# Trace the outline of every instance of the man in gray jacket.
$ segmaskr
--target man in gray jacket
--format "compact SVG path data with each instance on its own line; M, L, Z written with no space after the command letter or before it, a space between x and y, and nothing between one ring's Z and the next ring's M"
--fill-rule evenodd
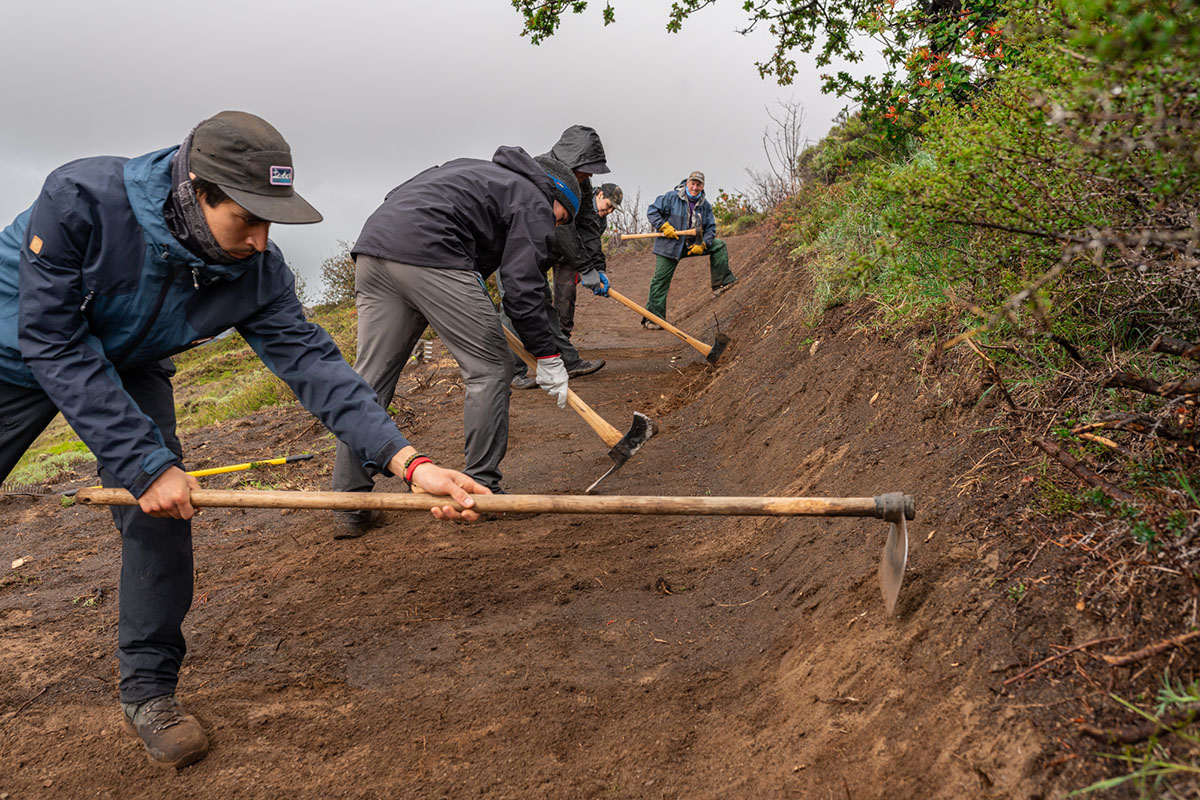
M464 385L465 474L493 491L500 491L500 463L506 453L512 363L498 312L483 281L495 271L506 283L502 304L525 348L538 359L537 383L565 406L569 375L550 330L541 292L545 282L542 272L557 225L569 222L579 210L579 184L569 169L549 157L532 158L520 147L499 147L491 161L463 158L424 171L390 192L381 206L370 216L351 251L356 263L356 302L358 314L358 348L355 370L374 388L380 405L387 406L409 355L427 325L433 327L458 362ZM348 450L339 444L333 482L336 491L371 491L374 483ZM373 522L370 512L341 512L340 519L353 532L361 532Z

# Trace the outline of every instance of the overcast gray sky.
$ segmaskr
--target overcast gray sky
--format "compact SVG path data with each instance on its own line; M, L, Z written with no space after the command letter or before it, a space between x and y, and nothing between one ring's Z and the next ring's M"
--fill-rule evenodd
M0 50L4 123L0 128L0 219L3 226L31 203L50 169L75 158L104 154L133 156L179 142L196 122L228 107L258 113L277 127L293 146L297 189L326 216L317 226L273 226L272 235L315 296L320 292L319 264L338 249L337 240L352 240L389 189L429 166L462 156L489 158L498 145L520 145L535 155L549 149L563 129L574 123L594 126L604 140L612 176L631 199L641 189L643 206L696 168L706 172L708 192L747 186L746 168L767 166L760 142L769 106L794 99L806 108L808 137L822 137L845 102L821 95L813 59L798 53L798 82L789 88L759 78L753 64L771 53L769 34L737 35L746 18L739 0L725 0L696 14L678 35L664 31L671 0L616 0L617 24L603 28L599 0L583 15L568 15L556 37L536 47L520 36L521 20L507 0L206 0L184 3L159 0L42 0L5 6L5 45Z

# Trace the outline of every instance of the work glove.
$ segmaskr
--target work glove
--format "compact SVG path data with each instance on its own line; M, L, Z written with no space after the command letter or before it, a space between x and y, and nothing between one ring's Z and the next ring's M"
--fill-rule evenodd
M538 385L556 399L559 408L565 407L567 399L568 381L568 373L560 355L538 358L535 378Z
M688 251L688 255L696 256L704 253L706 249L706 244L702 243L696 243L689 247Z
M667 239L678 239L678 236L674 227L669 222L665 222L660 226L659 230Z
M589 269L588 271L579 275L580 282L585 288L589 289L595 294L601 296L607 296L609 285L609 281L606 276L605 272L594 269Z

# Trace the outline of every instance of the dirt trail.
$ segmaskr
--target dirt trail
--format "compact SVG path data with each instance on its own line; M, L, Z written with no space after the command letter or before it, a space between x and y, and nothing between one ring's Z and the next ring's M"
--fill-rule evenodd
M711 341L716 323L735 340L716 370L667 332L645 332L634 313L612 301L581 295L576 340L585 356L607 358L607 368L572 385L585 400L620 429L638 409L658 420L662 432L603 486L607 494L869 495L902 490L917 497L910 566L896 617L885 618L875 573L887 526L874 520L537 516L458 526L395 512L363 539L336 541L325 513L207 510L195 524L196 589L180 695L212 733L211 755L177 775L152 768L117 723L115 641L119 541L105 511L58 507L53 499L12 498L0 506L0 564L30 555L22 580L0 585L0 796L24 797L1001 798L1041 796L1049 778L1037 770L1047 739L998 690L1013 664L1027 663L1034 629L1018 629L992 585L1000 576L1005 519L1022 507L977 416L978 381L953 382L900 341L881 341L865 324L869 308L835 308L815 331L804 326L798 309L805 289L758 232L728 240L739 286L714 301L703 260L684 261L676 277L668 317L697 337ZM505 483L512 491L578 493L607 468L606 448L574 412L557 410L540 391L515 392ZM298 408L271 411L184 437L191 467L311 450L315 461L253 475L276 488L327 489L333 440ZM461 465L461 384L444 352L438 362L406 369L395 404L412 439L442 462ZM612 259L613 285L638 302L644 300L654 259L632 253ZM204 479L210 489L234 486L236 475Z

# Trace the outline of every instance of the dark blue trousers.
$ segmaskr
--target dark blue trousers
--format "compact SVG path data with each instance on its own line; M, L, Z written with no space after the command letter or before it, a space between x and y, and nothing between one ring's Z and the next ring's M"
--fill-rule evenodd
M186 647L181 627L193 597L193 563L190 521L149 517L136 507L111 506L114 520L122 536L122 564L119 598L118 653L120 669L120 701L131 704L174 692ZM23 453L52 420L58 409L42 391L0 383L0 480L7 476ZM122 383L139 408L155 422L169 448L182 457L181 447L175 432L176 421L171 378L175 371L169 359L159 363L120 373ZM118 486L112 474L101 468L101 481L104 486Z

